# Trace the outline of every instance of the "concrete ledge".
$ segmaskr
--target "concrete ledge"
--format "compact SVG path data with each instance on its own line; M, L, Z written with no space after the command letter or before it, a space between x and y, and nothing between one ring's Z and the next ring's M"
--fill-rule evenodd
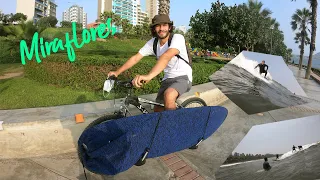
M310 73L312 74L310 74L313 79L318 83L320 84L320 77L316 74L312 72Z
M6 110L0 111L0 118L4 121L3 126L4 130L0 131L0 158L23 158L50 155L54 155L76 151L77 142L82 132L88 124L102 115L113 113L113 100L99 102L79 104L54 107L40 108L34 108L15 110ZM182 102L188 98L196 96L195 92L198 92L200 98L204 99L207 105L215 106L229 99L212 83L208 83L196 86L195 86L187 93L180 97L177 101ZM85 122L76 124L74 117L75 113L83 113L85 117ZM151 94L142 96L141 97L148 99L155 99L156 94ZM117 99L116 103L120 101L122 99Z

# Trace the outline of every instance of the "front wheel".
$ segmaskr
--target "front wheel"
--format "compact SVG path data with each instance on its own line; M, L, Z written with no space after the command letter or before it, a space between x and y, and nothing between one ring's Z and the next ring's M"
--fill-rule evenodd
M200 107L207 106L206 102L202 99L197 97L192 97L194 98L190 98L184 101L184 102L180 105L185 108L189 108Z
M96 125L100 124L104 122L106 122L110 120L115 119L123 118L125 116L118 114L114 114L110 115L105 115L91 122L85 129L86 130Z

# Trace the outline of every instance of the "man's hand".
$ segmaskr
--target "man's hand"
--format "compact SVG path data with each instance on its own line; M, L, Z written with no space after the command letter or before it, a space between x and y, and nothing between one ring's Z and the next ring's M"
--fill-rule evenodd
M138 75L132 80L132 84L136 87L140 88L143 84L148 83L152 78L150 76L146 75Z
M116 77L118 77L119 74L115 71L110 71L108 74L108 78L114 75Z

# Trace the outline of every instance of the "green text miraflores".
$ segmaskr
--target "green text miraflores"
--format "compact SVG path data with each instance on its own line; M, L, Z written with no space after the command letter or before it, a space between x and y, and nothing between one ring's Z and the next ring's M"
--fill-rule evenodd
M116 32L116 28L111 26L111 18L107 18L106 24L102 23L96 28L91 28L90 31L85 28L82 32L82 41L80 45L78 42L76 30L76 24L74 21L72 24L72 39L70 39L69 33L65 33L66 41L64 45L62 39L56 38L50 42L44 42L43 38L40 38L40 49L42 57L45 58L50 55L51 55L51 51L54 53L58 52L58 50L67 50L68 57L71 62L75 61L76 56L72 43L77 48L81 48L85 44L87 44L92 41L96 41L98 32L98 37L104 39L108 37L111 30L111 35L114 35ZM32 60L34 55L35 55L36 60L39 64L41 61L39 54L39 35L37 31L33 37L31 45L31 49L29 50L28 46L25 40L20 41L20 47L21 61L23 65L27 64L25 58ZM106 27L108 32L105 33Z

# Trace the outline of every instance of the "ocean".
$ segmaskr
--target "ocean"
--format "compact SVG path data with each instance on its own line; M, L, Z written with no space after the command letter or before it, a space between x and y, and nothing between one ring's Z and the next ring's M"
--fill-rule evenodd
M317 57L319 56L315 56L313 59L312 63L312 67L318 69L320 69L320 58ZM292 61L294 61L294 64L299 64L299 57L298 55L294 55L292 58ZM305 56L303 59L303 65L307 66L308 61L308 57Z

